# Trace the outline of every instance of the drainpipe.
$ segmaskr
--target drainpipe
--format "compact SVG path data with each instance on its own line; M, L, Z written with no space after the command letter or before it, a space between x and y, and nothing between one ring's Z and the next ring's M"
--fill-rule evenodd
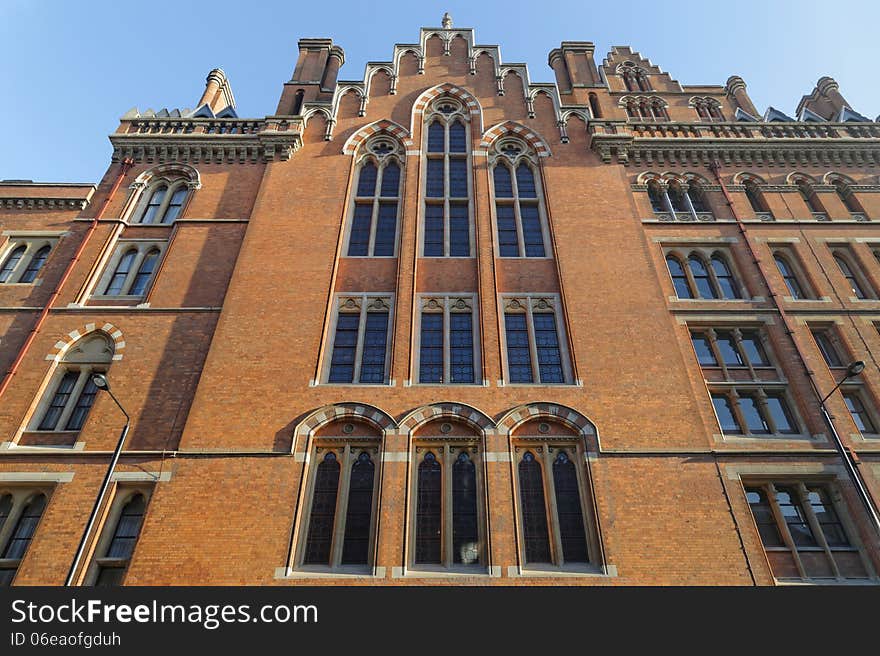
M775 309L779 314L786 333L790 338L798 357L806 372L812 389L819 404L820 411L831 433L835 447L854 486L860 500L868 514L875 532L880 536L880 518L875 504L859 472L851 451L844 446L824 402L827 397L822 398L814 374L806 364L806 360L794 336L794 331L788 316L775 295L771 290L770 295ZM716 158L709 166L719 185L738 227L741 236L749 251L751 258L769 291L771 286L762 268L757 253L750 240L741 218L736 210L731 196L720 174L720 164Z
M23 360L54 304L60 295L62 289L80 258L86 246L96 229L107 208L117 192L125 176L134 164L133 158L125 158L122 163L121 168L112 187L78 247L56 286L52 294L45 304L12 365L5 374L0 386L0 398L5 393L13 377L17 372Z

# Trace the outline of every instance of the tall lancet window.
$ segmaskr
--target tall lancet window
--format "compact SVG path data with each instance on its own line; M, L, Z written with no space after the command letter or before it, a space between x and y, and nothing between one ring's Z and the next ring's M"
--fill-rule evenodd
M496 144L492 169L497 233L498 254L502 257L546 257L549 253L549 238L542 191L534 154L526 144L514 138L504 138Z
M464 107L456 100L441 98L433 103L431 112L427 115L424 141L426 154L425 167L423 236L422 255L426 257L471 257L473 252L472 226L470 216L470 199L471 181L469 161L469 118Z
M392 257L396 255L397 234L402 175L402 159L398 143L388 138L380 137L367 144L366 151L359 164L356 177L346 253L350 257Z

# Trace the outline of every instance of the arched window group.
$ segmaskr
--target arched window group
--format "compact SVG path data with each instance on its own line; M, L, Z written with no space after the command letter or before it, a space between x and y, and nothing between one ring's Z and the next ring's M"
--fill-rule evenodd
M471 180L469 162L469 148L470 140L467 117L462 106L457 100L442 98L433 103L431 112L427 114L425 136L424 213L422 255L426 257L470 257L472 253L472 228L470 204Z
M47 503L47 492L35 491L19 488L0 489L0 588L11 585L34 536Z
M150 242L138 240L121 240L117 245L116 251L98 284L94 293L105 296L115 296L143 297L155 275L165 242Z
M701 121L715 122L724 121L725 119L721 108L721 104L716 100L712 98L695 98L691 100L691 106L693 106L698 116Z
M636 98L630 97L622 101L622 103L630 120L657 121L668 121L669 117L666 108L665 102L658 98L650 98L640 97Z
M644 91L652 91L647 74L642 68L637 66L632 62L627 62L618 67L617 71L623 79L626 90L631 92Z
M515 141L507 140L500 143L497 148L507 156L499 156L492 171L499 257L543 257L547 255L545 243L545 221L542 194L533 165L524 157L517 157L525 152L525 146Z
M372 154L363 161L358 172L347 252L349 257L390 257L396 254L400 192L402 180L400 159L392 155L397 149L396 143L388 139L381 139L368 145L368 149Z
M38 241L12 237L6 247L0 251L0 284L30 284L34 282L49 256L53 245L44 240ZM1 255L5 252L5 256Z
M405 547L405 567L411 571L486 573L488 565L489 500L484 475L487 457L484 429L460 416L445 414L410 427L411 444L408 459ZM510 433L511 447L517 456L508 464L516 492L511 513L516 516L521 565L527 570L568 567L596 569L601 566L584 437L554 416L526 415L524 423ZM382 464L378 457L383 430L354 417L335 420L310 432L304 496L292 566L299 571L368 572L374 560L379 526L376 515Z
M706 215L712 220L712 210L708 202L702 183L696 177L686 181L675 179L667 181L652 179L647 182L647 193L653 212L660 214L669 214L676 218L681 219L683 215L691 220L699 220Z
M139 205L134 214L133 222L144 224L167 224L172 223L179 218L190 191L190 185L187 181L178 179L170 181L163 179L151 184L145 191Z
M742 298L741 289L726 258L719 252L715 252L708 256L700 251L694 251L684 257L676 253L669 253L666 257L667 266L678 298L687 299L729 300Z

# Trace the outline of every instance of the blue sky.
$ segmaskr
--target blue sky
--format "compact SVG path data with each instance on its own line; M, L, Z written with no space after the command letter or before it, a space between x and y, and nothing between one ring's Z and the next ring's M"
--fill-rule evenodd
M742 76L759 111L771 105L790 113L822 74L834 77L853 108L872 119L880 113L880 92L876 72L880 1L858 0L836 3L807 0L669 1L590 2L585 0L531 2L505 1L316 2L232 0L124 3L101 0L0 0L0 179L27 178L39 181L97 182L107 167L111 150L107 137L128 108L193 107L203 88L205 75L213 67L222 66L231 80L240 117L261 117L274 111L283 82L290 78L297 55L297 40L304 37L330 37L346 51L346 61L339 79L361 79L366 61L389 59L394 42L415 42L420 26L437 26L444 11L450 11L456 27L474 27L478 44L499 44L505 61L528 62L532 81L553 81L546 54L564 40L594 41L598 64L612 45L630 45L684 84L723 84L731 73Z

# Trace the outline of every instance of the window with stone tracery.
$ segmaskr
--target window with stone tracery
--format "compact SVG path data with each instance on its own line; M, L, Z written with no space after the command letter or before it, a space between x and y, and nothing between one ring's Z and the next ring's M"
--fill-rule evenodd
M472 257L474 253L473 226L471 218L471 184L469 145L470 117L464 105L456 99L440 98L432 103L430 111L426 113L424 136L424 212L422 224L421 254L425 257Z
M420 307L418 322L415 371L417 376L416 381L421 384L474 384L481 383L478 310L474 308L475 296L422 295L419 299Z
M391 297L386 295L360 294L356 295L341 295L336 298L333 320L329 334L328 357L325 364L324 383L385 384L389 383L391 323L392 312Z
M502 349L505 356L504 365L505 380L510 384L569 384L573 382L573 373L565 334L564 321L559 299L554 296L528 295L504 295L501 300L503 311Z
M403 167L404 159L398 143L387 137L379 137L367 143L358 165L348 227L346 254L350 257L391 257L396 255Z

